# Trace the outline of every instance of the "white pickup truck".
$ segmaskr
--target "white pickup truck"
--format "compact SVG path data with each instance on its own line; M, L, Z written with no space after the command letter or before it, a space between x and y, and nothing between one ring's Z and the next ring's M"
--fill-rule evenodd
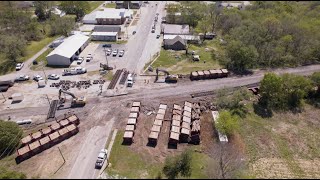
M74 67L76 68L64 69L62 73L63 76L70 75L83 74L87 72L88 71L84 68L80 67Z

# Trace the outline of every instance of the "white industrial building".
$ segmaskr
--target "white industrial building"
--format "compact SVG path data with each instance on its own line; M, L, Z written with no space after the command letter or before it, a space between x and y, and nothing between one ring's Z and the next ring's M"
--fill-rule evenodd
M81 34L75 34L65 39L63 43L59 45L59 46L46 56L47 62L48 60L48 65L59 66L63 66L70 65L76 56L82 52L84 48L88 45L89 41L89 37Z
M118 25L123 24L126 18L128 19L132 19L133 15L133 11L132 10L124 9L104 8L104 10L102 11L96 11L91 13L84 16L82 21L84 25L85 24L92 24L111 25Z
M118 36L118 32L93 32L91 35L92 40L105 41L117 41Z

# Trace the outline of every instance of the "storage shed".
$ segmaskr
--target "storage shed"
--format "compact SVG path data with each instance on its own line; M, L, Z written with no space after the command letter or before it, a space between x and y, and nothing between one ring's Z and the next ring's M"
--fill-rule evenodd
M200 79L204 79L204 72L202 71L197 71L198 75L199 80Z
M61 139L63 139L63 140L69 137L69 132L67 128L63 128L58 131L60 135Z
M204 77L205 79L209 79L210 77L210 72L207 70L203 71L204 73Z
M25 146L17 150L17 154L16 161L18 163L26 159L31 156L31 154L29 146Z
M189 139L190 134L190 130L185 128L181 128L180 139L181 142L187 143Z
M79 132L79 128L73 124L70 125L66 127L68 130L70 135L71 134L73 135Z
M62 66L66 66L70 65L77 55L79 55L89 43L89 37L81 34L75 34L65 39L64 42L46 56L47 62L48 60L48 65L53 65L57 66L58 65Z
M190 131L191 127L191 124L187 122L182 122L182 123L181 127L187 129L189 129Z
M222 75L222 77L227 77L229 73L227 69L221 69Z
M191 72L190 75L190 79L193 80L198 80L199 79L198 72L194 71L196 72Z
M132 107L130 111L130 112L134 112L139 113L140 109L140 107Z

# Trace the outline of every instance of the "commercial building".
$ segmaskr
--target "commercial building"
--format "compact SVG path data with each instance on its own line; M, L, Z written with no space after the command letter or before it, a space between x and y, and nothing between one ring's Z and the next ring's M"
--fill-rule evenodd
M82 21L85 24L89 24L108 25L120 25L124 23L126 19L132 19L133 13L133 11L124 9L104 8L104 10L102 11L98 11L85 15Z
M65 39L63 43L59 45L59 46L46 56L47 62L48 60L48 65L55 66L65 66L70 65L77 55L79 55L89 43L89 37L81 34L75 34Z
M118 33L116 32L93 32L91 35L92 40L103 41L117 41L118 35Z

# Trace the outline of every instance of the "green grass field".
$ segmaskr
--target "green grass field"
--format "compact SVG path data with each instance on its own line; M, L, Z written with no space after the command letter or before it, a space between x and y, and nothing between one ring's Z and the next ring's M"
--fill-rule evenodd
M130 146L122 145L122 139L124 132L122 131L118 131L117 135L114 142L110 156L111 167L108 167L107 170L108 175L113 175L111 176L117 175L121 177L132 178L155 178L160 172L163 178L166 176L162 172L163 163L152 163L145 160L138 154L132 151L129 147ZM206 154L197 152L194 151L195 147L191 147L191 154L192 158L191 169L191 174L190 179L207 178L207 177L204 171L206 165L209 158Z
M103 1L89 1L90 5L90 9L88 11L89 13L96 9L97 8L102 4L105 2Z
M108 3L103 7L110 8L116 8L116 3Z
M167 50L161 49L160 53L160 57L152 64L152 67L157 68L157 67L167 69L170 73L175 74L188 74L193 71L201 70L216 69L221 68L221 67L216 57L216 55L220 53L220 48L219 48L216 40L212 40L206 41L202 45L198 45L190 44L188 51L190 53L195 50L195 54L200 56L200 61L195 63L192 59L191 53L187 56L184 51L177 51ZM150 62L145 66L146 68L150 63Z
M47 63L46 56L52 51L54 50L50 48L48 49L42 54L37 58L36 59L37 63L38 61L38 65L31 65L31 69L34 70L41 70L41 68L47 66Z

